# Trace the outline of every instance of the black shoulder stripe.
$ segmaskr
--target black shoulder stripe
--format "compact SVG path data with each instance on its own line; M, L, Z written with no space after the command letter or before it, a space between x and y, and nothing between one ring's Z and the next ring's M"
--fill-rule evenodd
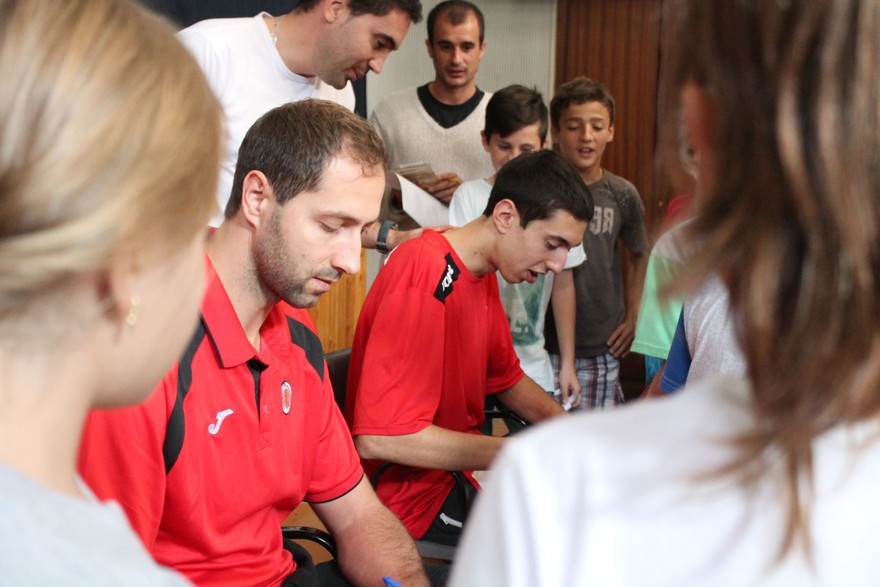
M185 423L185 417L183 407L184 400L192 384L192 365L194 356L206 335L206 328L203 317L200 317L197 327L184 353L181 357L178 364L177 395L167 424L165 440L163 446L163 456L166 474L168 474L176 462L181 452L184 439Z
M317 335L304 324L288 316L288 324L291 336L292 343L302 348L305 352L307 359L321 379L324 380L324 360L322 343Z
M453 290L453 284L458 278L461 272L455 262L451 253L449 253L445 256L446 266L441 276L434 293L434 297L444 303L446 298Z

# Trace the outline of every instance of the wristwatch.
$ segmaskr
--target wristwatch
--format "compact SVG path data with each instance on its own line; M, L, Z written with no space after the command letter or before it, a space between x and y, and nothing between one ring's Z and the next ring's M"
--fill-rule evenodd
M376 250L383 254L387 254L390 252L387 246L387 241L389 230L398 230L398 224L390 221L383 221L381 224L376 237Z

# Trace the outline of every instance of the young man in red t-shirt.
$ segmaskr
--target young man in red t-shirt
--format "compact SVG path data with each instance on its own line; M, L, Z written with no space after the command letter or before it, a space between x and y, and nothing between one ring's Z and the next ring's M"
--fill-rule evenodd
M569 248L579 245L593 210L589 191L572 166L550 150L516 157L499 171L484 214L463 227L440 233L428 230L420 237L398 246L379 273L362 307L353 345L345 414L368 472L384 461L397 463L382 475L376 493L402 521L413 536L451 544L457 543L462 513L454 508L459 500L447 471L487 469L505 440L480 434L486 394L496 394L502 403L532 423L564 412L557 403L520 369L504 310L499 299L496 270L509 282L534 282L539 274L563 270Z

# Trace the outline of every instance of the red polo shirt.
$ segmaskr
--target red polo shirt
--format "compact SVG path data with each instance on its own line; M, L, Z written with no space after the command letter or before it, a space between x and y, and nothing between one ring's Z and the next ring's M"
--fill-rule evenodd
M275 585L295 570L295 564L283 548L279 525L302 501L321 502L336 499L354 488L364 475L346 426L336 406L319 341L307 312L278 303L261 327L262 349L257 353L248 340L219 278L209 264L209 282L199 326L185 353L142 406L91 413L80 452L80 471L99 497L118 501L148 548L160 563L175 568L199 585Z

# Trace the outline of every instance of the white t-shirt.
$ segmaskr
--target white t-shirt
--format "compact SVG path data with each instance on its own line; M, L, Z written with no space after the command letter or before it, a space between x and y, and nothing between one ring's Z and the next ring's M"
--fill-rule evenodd
M692 359L688 374L687 382L693 382L716 374L733 375L743 375L746 371L746 361L736 337L734 319L729 306L729 291L716 273L709 275L698 291L685 297L683 308L683 315L686 339Z
M291 72L284 63L275 47L265 20L267 13L260 13L254 17L204 20L178 32L178 39L187 47L201 67L225 114L227 136L217 192L218 213L212 220L212 225L219 224L230 194L239 147L246 133L256 120L270 110L283 104L313 97L334 101L353 111L355 102L353 90L349 84L342 90L337 90L314 77L307 77Z
M525 373L547 391L555 390L555 373L544 344L544 323L554 281L554 273L548 272L533 283L508 284L498 273L499 292L511 329L515 349ZM462 226L483 214L491 193L491 185L483 179L463 183L455 192L449 206L449 223L454 226ZM583 263L586 258L583 246L571 248L564 269L569 269Z
M877 489L880 485L880 445L877 441L878 421L834 429L814 441L814 498L811 509L814 573L800 551L793 551L775 567L786 519L781 484L783 466L768 453L768 472L757 486L747 490L732 477L699 479L731 461L735 449L725 440L752 428L747 384L734 379L709 379L664 399L641 402L614 411L566 417L524 432L503 449L469 518L450 582L453 587L472 586L732 587L875 586L880 580L880 561L873 546L880 543L880 520L877 513Z
M48 489L15 470L0 464L0 584L12 586L57 585L80 587L182 587L190 584L185 578L156 564L131 528L121 508L114 502L99 503L85 485L80 483L87 499L79 499Z

